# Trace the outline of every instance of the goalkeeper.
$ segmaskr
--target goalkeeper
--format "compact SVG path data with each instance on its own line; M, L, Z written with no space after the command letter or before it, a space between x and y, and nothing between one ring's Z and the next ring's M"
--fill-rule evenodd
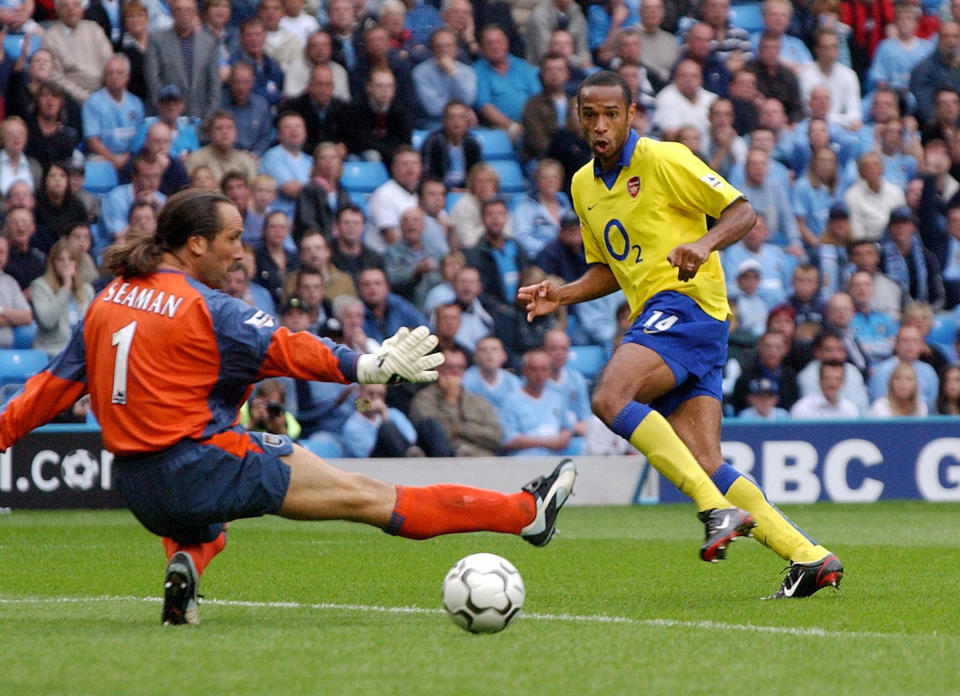
M241 257L242 218L232 201L218 193L193 189L173 195L162 209L154 235L128 236L107 250L103 267L117 277L95 298L65 347L0 413L0 452L89 392L106 448L114 453L119 486L128 507L146 528L162 538L167 555L162 623L197 623L197 587L200 574L226 543L224 523L234 519L272 514L299 520L342 519L375 525L390 534L416 539L457 532L490 531L518 534L538 547L547 544L554 530L556 515L573 488L576 472L569 459L512 495L455 485L397 486L338 469L280 435L245 431L238 423L238 411L256 381L270 377L368 383L423 382L435 380L443 354L430 354L438 341L426 327L399 330L376 354L363 355L309 333L278 328L273 317L219 291L230 269Z

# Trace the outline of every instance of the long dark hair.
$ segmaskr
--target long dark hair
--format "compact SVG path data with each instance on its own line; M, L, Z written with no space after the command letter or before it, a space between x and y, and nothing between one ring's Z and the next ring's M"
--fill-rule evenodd
M233 202L222 193L198 189L187 189L171 196L159 212L156 232L152 235L129 233L121 240L110 246L104 253L103 267L107 272L119 277L132 277L146 275L155 271L159 265L165 252L172 252L184 246L190 237L200 235L212 241L222 226L217 208L221 202L233 206Z

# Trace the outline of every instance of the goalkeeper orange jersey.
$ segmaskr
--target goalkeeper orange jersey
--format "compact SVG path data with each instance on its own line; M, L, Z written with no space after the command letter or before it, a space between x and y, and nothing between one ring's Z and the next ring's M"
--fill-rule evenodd
M27 381L22 393L10 401L0 415L0 451L8 447L89 392L93 410L101 426L105 448L120 456L131 456L163 450L186 438L201 442L212 440L229 450L234 439L227 434L238 422L238 411L256 380L277 376L345 383L355 381L357 352L307 332L293 333L278 325L275 318L178 271L161 270L144 277L115 279L94 299L63 352L53 358L44 370Z

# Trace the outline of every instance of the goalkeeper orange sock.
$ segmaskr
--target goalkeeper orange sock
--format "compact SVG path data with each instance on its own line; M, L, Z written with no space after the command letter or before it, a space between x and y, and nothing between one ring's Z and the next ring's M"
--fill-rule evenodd
M226 544L226 534L222 532L213 541L189 545L181 544L170 538L164 537L162 539L168 561L177 551L184 551L190 554L194 562L198 575L202 575L209 562L222 551Z
M425 539L444 534L480 531L488 531L517 534L532 521L536 513L536 503L532 494L523 491L513 494L504 494L489 490L449 484L438 484L422 487L396 486L397 500L389 523L384 531L390 534L412 539Z

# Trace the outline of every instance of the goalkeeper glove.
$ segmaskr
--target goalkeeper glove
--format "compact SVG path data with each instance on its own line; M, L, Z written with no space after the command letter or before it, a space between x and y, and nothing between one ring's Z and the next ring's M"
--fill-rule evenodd
M421 326L411 331L405 327L400 328L393 337L383 342L380 349L374 354L361 355L357 363L357 382L364 384L395 384L403 382L427 382L434 381L439 377L435 368L444 363L444 357L441 353L429 354L437 346L438 340L427 327Z

